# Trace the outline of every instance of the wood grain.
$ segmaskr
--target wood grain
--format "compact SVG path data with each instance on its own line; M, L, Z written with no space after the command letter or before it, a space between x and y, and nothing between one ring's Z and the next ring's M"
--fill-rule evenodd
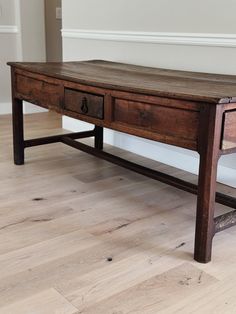
M218 281L204 272L193 266L188 264L183 264L179 266L174 267L167 271L153 277L139 284L134 285L130 288L118 293L113 297L111 297L104 301L97 302L96 306L84 308L83 314L92 314L94 313L99 314L108 313L106 314L120 313L155 314L161 311L165 312L169 305L179 301L180 296L182 296L186 291L189 297L193 294L195 290L205 289ZM91 289L90 294L95 293Z
M78 314L78 310L72 305L62 296L54 289L52 288L50 289L16 303L0 309L2 314L22 314L20 313L29 314L53 314L51 313L58 314Z
M88 62L38 63L10 63L12 79L13 127L14 161L16 165L24 165L24 148L44 144L60 142L72 147L148 176L154 178L154 170L147 169L103 151L103 128L105 127L133 135L197 151L200 155L199 177L198 188L175 178L156 173L156 179L191 192L197 192L197 210L194 257L198 262L206 263L211 260L212 240L216 230L214 217L215 207L215 199L220 199L220 203L235 208L236 201L233 197L216 193L216 174L219 157L226 151L222 148L229 139L234 142L236 137L233 116L229 109L234 111L235 89L236 78L232 76L214 75L155 69L109 62L92 60ZM94 148L79 142L69 136L40 138L27 141L24 140L22 106L22 100L29 100L35 104L95 125L94 131L77 135L81 138L92 135L94 139ZM228 149L231 153L235 146L229 146ZM234 224L230 223L225 225L224 229Z
M48 82L44 82L38 79L30 78L26 76L18 74L16 76L16 88L15 92L24 95L24 97L27 97L27 100L39 105L47 108L54 107L58 107L60 104L60 85L54 82L55 83Z
M64 109L67 110L76 112L100 119L103 119L104 115L104 101L102 96L87 93L76 90L65 88L65 90Z
M130 101L122 99L115 99L113 107L113 124L118 123L123 123L132 127L143 128L147 131L151 131L167 136L178 138L178 137L191 140L196 142L197 138L198 131L199 117L199 112L181 109L165 107L156 105L156 106L150 104L138 102Z
M56 63L48 63L46 67L43 63L7 63L10 65L20 69L28 70L32 72L49 75L53 75L55 77L73 81L84 84L111 89L133 92L180 99L185 99L215 103L228 103L236 100L236 80L235 76L220 75L169 70L143 67L126 64L117 63L105 61L91 61ZM142 78L140 81L140 74Z
M234 266L236 262L236 227L216 235L214 249L214 261L206 265L192 262L193 233L195 216L195 196L102 161L58 143L30 149L27 153L27 161L25 166L19 167L12 164L12 136L10 116L0 116L0 143L1 147L0 162L1 181L0 186L0 314L51 314L64 313L68 314L89 313L143 313L147 314L172 313L220 313L233 314L236 308L235 293L236 272ZM25 137L33 137L66 133L61 127L61 117L50 112L25 116ZM106 150L135 162L178 176L183 179L196 182L198 177L105 144ZM219 184L217 190L235 195L235 190ZM220 204L216 209L216 214L222 214L227 210Z
M221 145L223 150L229 150L236 147L236 111L234 110L230 111L226 111L224 114L224 125L223 134L222 143Z

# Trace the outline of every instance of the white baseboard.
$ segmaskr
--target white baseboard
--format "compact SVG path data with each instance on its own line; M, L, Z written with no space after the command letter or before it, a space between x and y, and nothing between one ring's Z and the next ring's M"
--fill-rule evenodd
M109 144L145 157L149 158L177 168L198 175L199 159L197 154L189 154L183 152L185 151L180 149L174 150L171 146L154 142L133 136L117 132L111 130L105 129L104 140L105 143ZM218 172L217 181L223 184L236 188L236 170L219 164L218 168ZM91 129L91 125L87 123L80 121L67 117L63 117L63 128L68 130L72 132L77 132Z

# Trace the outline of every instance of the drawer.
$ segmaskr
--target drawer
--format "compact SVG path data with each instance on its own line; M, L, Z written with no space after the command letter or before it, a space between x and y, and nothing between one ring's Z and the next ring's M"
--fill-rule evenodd
M17 93L18 93L24 97L24 99L29 101L37 105L40 105L47 108L54 107L59 107L60 101L60 86L56 84L50 83L44 81L18 74L16 76L16 89Z
M223 129L223 133L221 147L224 150L235 148L236 148L236 110L231 110L233 111L226 111L224 114Z
M70 111L99 119L103 119L104 115L104 97L102 96L97 95L80 91L67 88L65 88L64 107L64 109Z
M168 142L168 138L183 139L189 140L192 144L197 142L199 119L199 111L190 110L181 108L169 107L161 105L139 102L115 98L113 105L113 124L121 124L125 127L133 128L151 132L153 134L157 134L161 135L164 141L171 143L177 141L169 140ZM186 145L186 147L195 147L195 143L194 144Z

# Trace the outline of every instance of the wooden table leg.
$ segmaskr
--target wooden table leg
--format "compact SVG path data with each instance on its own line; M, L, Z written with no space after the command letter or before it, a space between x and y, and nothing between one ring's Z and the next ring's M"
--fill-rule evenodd
M95 126L95 145L94 143L95 148L96 148L100 150L104 149L103 148L103 127Z
M194 257L197 262L208 263L211 259L212 242L214 234L214 217L215 203L216 181L216 174L217 162L213 158L210 160L206 160L205 156L200 156L199 182L198 194L197 203L197 208L195 242L195 246Z
M214 216L215 202L216 184L217 166L219 157L221 132L222 118L222 110L220 107L214 106L209 106L201 112L200 133L200 140L199 147L200 159L199 174L198 189L197 208L196 223L195 244L194 259L199 262L206 263L211 260L212 242L215 233L214 230Z
M12 102L12 108L13 128L13 136L14 156L14 162L16 165L20 165L24 164L24 139L23 118L23 101L19 99L17 99L13 97Z

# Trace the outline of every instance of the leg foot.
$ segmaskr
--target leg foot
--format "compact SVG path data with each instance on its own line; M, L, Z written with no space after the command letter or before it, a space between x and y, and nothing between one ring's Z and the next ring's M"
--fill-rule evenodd
M222 108L215 106L205 106L200 113L200 131L199 147L200 159L199 176L198 187L197 210L196 220L195 243L194 259L199 262L204 263L211 261L212 246L212 242L215 232L214 214L215 206L216 184L217 164L218 164L221 133L222 115Z

